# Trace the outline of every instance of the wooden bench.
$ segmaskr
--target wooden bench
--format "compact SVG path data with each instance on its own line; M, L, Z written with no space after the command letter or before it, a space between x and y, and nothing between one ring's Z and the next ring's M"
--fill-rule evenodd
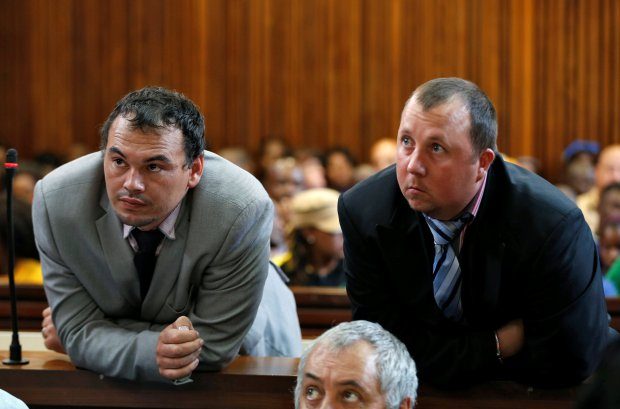
M163 384L133 382L107 378L90 371L75 368L66 356L52 352L33 352L25 351L22 356L30 360L30 364L23 366L12 366L0 365L0 384L3 389L23 400L31 408L173 408L177 409L196 408L225 408L288 409L293 408L293 396L298 360L291 358L271 358L239 357L220 373L195 372L192 376L194 383L178 386ZM481 384L465 390L445 391L423 385L419 388L417 409L473 408L500 409L516 408L525 409L571 409L576 393L576 388L540 390L511 382L497 381ZM9 355L6 351L0 351L0 358L4 359Z
M349 300L345 288L325 287L295 287L290 288L295 296L303 338L314 338L326 330L342 322L350 321L352 317ZM41 311L48 306L43 287L34 285L17 286L18 301L17 305L19 318L19 330L36 331L40 330L41 318ZM11 328L11 316L8 286L0 286L0 330L6 330ZM608 312L611 317L611 326L620 331L620 298L606 298Z
M19 330L32 331L39 331L41 328L42 312L48 305L45 293L42 286L38 285L20 285L16 287L17 300L18 322ZM4 330L11 329L11 310L8 286L0 286L0 329Z
M312 287L292 286L291 289L295 297L298 315L303 338L314 338L321 334L326 330L342 322L350 321L352 318L351 306L345 288L329 287Z

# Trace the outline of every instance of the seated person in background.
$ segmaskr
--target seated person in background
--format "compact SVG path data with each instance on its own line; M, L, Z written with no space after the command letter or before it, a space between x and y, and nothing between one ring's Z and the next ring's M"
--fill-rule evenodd
M34 236L30 203L14 198L13 203L14 245L15 254L14 275L15 283L23 285L41 285L43 280L42 275L41 266ZM5 278L8 273L7 232L7 213L6 194L0 197L0 256L3 263L2 267L3 277L2 282L8 282L8 278Z
M594 186L595 180L595 164L600 151L600 147L598 143L594 141L584 140L575 140L568 145L563 153L564 172L562 183L555 185L570 198L576 201L576 197L587 192Z
M591 229L592 233L596 236L596 230L599 226L599 215L598 210L600 193L608 184L620 182L620 144L615 145L610 145L604 148L601 152L595 167L595 185L587 192L577 196L576 203L583 213L586 221Z
M217 154L230 161L241 168L254 175L256 174L256 167L252 157L246 149L242 147L238 146L232 146L221 149Z
M601 222L606 219L620 219L620 183L616 182L608 185L600 192L598 208L597 208L599 219ZM600 230L597 229L597 235Z
M327 186L325 171L320 151L309 148L295 149L294 155L303 173L304 187L306 189L319 188L323 188Z
M261 139L257 155L258 167L257 171L258 171L259 180L263 180L267 171L276 160L288 156L290 151L284 139L280 137L272 135L268 135Z
M270 263L269 273L263 291L262 299L255 319L248 333L245 337L240 351L241 355L264 356L300 357L302 350L302 343L301 332L294 295L287 285L288 280L284 273L274 264Z
M204 150L204 118L194 103L181 94L163 88L148 87L128 94L119 101L101 129L101 152L88 154L53 171L36 184L33 208L34 230L43 268L44 286L61 343L75 365L112 377L163 382L185 377L197 368L217 371L235 357L255 318L268 272L269 236L272 225L273 205L262 186L253 176L218 156Z
M599 230L599 253L602 272L604 276L603 278L604 292L606 297L617 296L617 291L611 278L617 275L617 271L610 275L611 268L620 254L620 217L602 218Z
M404 345L394 336L377 324L366 321L354 321L340 324L322 334L304 353L299 363L295 396L295 408L367 408L410 409L415 405L418 383L415 364Z
M396 161L396 141L392 138L381 138L372 144L370 151L370 161L374 171L377 172L395 163Z
M351 187L356 183L355 176L355 170L357 163L350 151L346 148L342 147L336 147L328 150L325 155L324 160L324 164L326 172L327 183L327 187L341 192L345 191Z
M295 158L288 156L289 157L280 158L274 161L267 169L262 182L268 194L274 202L277 209L277 214L285 225L288 224L290 217L290 201L295 194L303 190L304 186L303 173Z
M13 191L14 197L23 201L29 204L32 204L35 184L42 176L41 170L36 163L27 161L22 161L19 165L13 181Z
M283 264L282 268L290 280L290 285L325 286L344 286L345 282L343 266L342 233L338 219L337 204L339 193L331 189L312 189L299 193L293 197L291 204L291 218L289 238L291 258Z
M565 183L555 185L572 200L575 201L577 196L586 192L591 189L594 183L595 175L594 168L595 167L586 162L580 161L574 161L566 166L564 175Z
M339 202L339 218L343 230L347 292L352 303L353 318L377 322L404 342L416 362L420 377L430 383L447 386L460 386L482 380L504 378L548 386L579 383L594 371L608 339L608 321L595 242L580 210L563 194L542 178L518 166L505 163L496 151L497 127L495 109L488 97L473 83L457 78L438 78L419 86L405 104L397 136L398 150L396 166L387 168L341 195Z

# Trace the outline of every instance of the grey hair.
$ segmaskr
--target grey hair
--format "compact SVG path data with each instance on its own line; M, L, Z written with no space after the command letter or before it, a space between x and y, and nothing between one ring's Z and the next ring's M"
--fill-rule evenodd
M420 85L412 94L405 106L414 101L420 104L423 110L427 111L435 107L451 101L454 97L458 97L468 110L470 117L470 139L475 152L479 154L487 148L497 152L497 119L495 107L486 94L475 83L459 78L452 77L450 78L437 78Z
M295 408L299 409L305 368L308 358L320 345L335 351L339 351L347 348L360 341L366 342L373 347L376 358L378 376L381 390L386 402L386 409L397 409L408 396L413 404L415 402L418 383L415 364L404 344L378 324L362 320L340 323L339 325L325 332L303 353L299 363L295 391Z

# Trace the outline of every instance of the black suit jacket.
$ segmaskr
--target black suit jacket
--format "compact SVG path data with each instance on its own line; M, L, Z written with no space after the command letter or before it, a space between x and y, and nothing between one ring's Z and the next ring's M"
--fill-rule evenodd
M596 248L590 231L579 209L558 190L542 178L497 157L490 168L482 201L476 217L467 228L459 258L462 274L462 302L465 323L455 324L444 318L434 299L432 280L434 249L431 233L421 214L411 209L400 191L393 166L364 181L342 195L339 202L339 216L343 231L348 294L353 304L353 318L378 322L404 342L416 362L421 378L434 384L459 385L486 378L506 377L534 384L558 385L576 383L590 375L598 363L607 338L608 323ZM525 345L520 353L501 364L497 358L494 331L513 319L523 319L525 332Z

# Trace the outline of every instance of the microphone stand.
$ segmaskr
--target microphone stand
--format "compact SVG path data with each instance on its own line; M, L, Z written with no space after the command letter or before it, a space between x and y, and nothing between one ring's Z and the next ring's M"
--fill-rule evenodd
M10 291L12 334L12 341L10 347L10 358L2 360L2 363L6 365L21 365L28 364L30 360L22 359L21 346L19 342L18 323L17 317L16 294L14 276L14 260L15 256L14 241L14 230L13 215L12 196L13 178L15 170L18 166L17 161L17 151L14 149L8 149L5 164L6 179L7 205L7 249L9 261L8 265L9 285Z

